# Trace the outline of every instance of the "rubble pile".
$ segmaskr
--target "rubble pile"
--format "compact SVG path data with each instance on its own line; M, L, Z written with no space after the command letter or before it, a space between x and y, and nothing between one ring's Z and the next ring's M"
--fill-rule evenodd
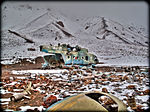
M51 72L42 72L42 70L38 70L33 72L28 70L24 71L13 71L12 73L6 72L6 74L11 74L11 76L9 77L2 77L0 82L1 86L1 92L2 96L1 101L2 109L7 110L9 110L8 109L17 111L24 110L32 109L33 110L44 110L52 104L69 96L76 95L83 92L91 91L95 90L100 91L107 93L109 93L117 97L121 100L127 105L127 109L130 111L141 111L145 110L149 108L149 82L149 77L148 73L145 69L141 68L141 70L137 72L116 72L118 71L103 72L99 70L84 69L80 69L76 69L48 70L46 70ZM28 93L22 97L17 101L11 100L11 96L21 93L26 90L26 89L30 81L32 83L31 88ZM107 107L107 103L113 103L106 97L102 97L98 99ZM114 108L116 108L116 105L114 104Z

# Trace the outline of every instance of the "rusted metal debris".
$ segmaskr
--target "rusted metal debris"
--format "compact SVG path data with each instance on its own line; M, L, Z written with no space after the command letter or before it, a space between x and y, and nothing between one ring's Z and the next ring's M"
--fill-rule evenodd
M95 92L91 92L83 93L73 96L66 98L54 104L48 108L47 109L46 111L98 111L107 112L112 110L110 109L114 109L120 112L122 111L123 112L127 111L127 108L125 104L120 100L116 97L107 93L102 92L98 91L93 91ZM105 96L102 98L100 97Z
M52 95L49 95L45 98L44 99L43 106L47 108L54 103L58 101L56 96Z
M128 95L127 93L127 103L129 107L130 105L131 109L135 109L136 108L136 104L135 97L134 95Z
M12 92L6 95L8 99L17 89L17 92L25 90L27 83L27 81L31 81L32 83L31 91L29 90L32 94L31 96L22 94L14 95L14 99L10 101L17 101L19 100L19 102L11 102L7 105L3 105L3 108L7 108L11 109L14 108L14 104L17 107L15 107L18 111L20 106L25 105L35 106L36 105L41 106L43 102L44 110L45 108L49 109L52 105L54 105L51 98L47 97L49 99L46 102L42 101L43 97L48 94L52 95L57 96L57 100L58 104L62 99L66 100L66 97L70 98L69 94L70 95L78 94L83 91L87 91L86 85L89 89L97 88L95 89L101 89L102 92L108 94L110 93L116 96L116 92L119 94L125 95L124 90L132 90L134 91L136 96L144 96L149 94L149 90L148 88L142 89L139 88L142 86L138 86L134 83L130 83L123 88L122 87L121 88L122 84L121 82L125 81L125 83L127 83L129 79L134 80L133 76L126 73L125 75L114 75L114 73L104 74L106 73L102 72L96 71L96 73L92 72L91 74L90 70L74 69L69 69L61 73L63 75L57 75L49 73L39 74L41 73L34 74L28 73L30 74L22 74L26 76L25 78L21 79L6 72L5 74L8 76L12 75L10 76L12 77L4 77L3 76L1 86L2 84L3 89ZM143 104L150 104L147 102L143 102L140 97L136 99L136 106L134 101L135 100L131 98L126 96L124 96L123 100L126 104L129 110L131 110L140 111L145 110L146 105L145 107ZM118 105L109 97L105 95L102 95L98 100L103 107L108 110L112 109L118 111ZM135 75L137 84L144 85L143 82L145 81L149 82L148 81L144 79L148 79L148 75L140 73ZM106 87L102 85L110 85L115 88L114 89L110 89ZM29 100L28 99L27 101L25 96L27 96ZM44 106L45 103L48 106ZM111 82L115 82L113 83L111 85ZM91 86L89 86L93 84L95 85ZM53 100L55 100L56 102L55 97ZM58 79L60 80L55 80Z
M31 94L30 91L32 83L30 81L27 88L27 89L22 92L23 93L16 94L10 97L11 101L17 101L23 98L24 96L25 98L25 95Z

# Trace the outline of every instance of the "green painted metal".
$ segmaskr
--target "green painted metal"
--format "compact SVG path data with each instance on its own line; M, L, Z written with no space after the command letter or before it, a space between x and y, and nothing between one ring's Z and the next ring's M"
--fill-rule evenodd
M61 61L63 60L64 65L93 65L98 63L99 62L97 58L94 54L89 53L87 49L86 48L82 48L79 46L78 45L74 47L72 47L68 44L69 45L65 44L61 44L63 45L58 44L58 46L50 46L52 45L48 46L46 45L40 46L40 50L43 52L45 52L51 54L55 54L54 56L56 61L60 61L58 60L62 59ZM47 66L51 64L51 61L47 61L47 60L51 60L55 59L51 57L53 56L49 56L49 59L45 59L45 56L44 59ZM58 56L59 53L59 58Z
M127 110L127 108L125 104L120 100L116 97L108 93L106 93L98 91L92 91L94 92L89 92L83 93L69 97L55 103L48 108L47 109L46 111L74 111L95 111L104 112L108 112L108 111L105 107L104 108L100 102L98 102L99 97L103 95L110 97L117 105L118 103L118 112L126 112Z

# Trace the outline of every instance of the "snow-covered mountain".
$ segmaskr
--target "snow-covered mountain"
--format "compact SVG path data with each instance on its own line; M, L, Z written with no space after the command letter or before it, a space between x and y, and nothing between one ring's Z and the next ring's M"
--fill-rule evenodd
M27 18L26 18L25 22L19 24L14 27L10 27L2 31L2 39L1 37L2 45L1 49L2 51L2 58L23 57L28 57L37 56L41 53L39 50L39 45L47 45L51 44L56 45L59 43L65 43L70 44L73 46L77 45L88 48L90 52L96 54L100 61L104 62L107 64L115 64L119 63L124 64L130 64L137 65L135 64L148 65L148 36L143 35L143 31L139 30L133 26L127 27L117 22L111 20L104 17L92 17L77 21L73 21L69 18L63 14L53 10L47 10L39 13L39 15L33 13L33 15ZM28 48L34 48L36 51L29 51ZM18 8L14 8L21 14L22 10L18 10ZM29 43L26 39L33 41ZM3 17L7 18L7 14ZM31 9L36 12L37 10Z
M146 37L142 34L141 34L140 30L139 32L135 32L135 30L133 30L133 27L128 27L128 28L124 26L119 23L103 17L92 17L87 19L85 19L83 24L84 30L88 33L93 35L96 36L97 39L103 39L115 41L122 42L129 44L140 45L144 46L148 46L148 41L147 37Z
M40 43L43 39L43 43L47 44L47 42L50 43L50 42L44 40L48 40L47 39L51 41L57 41L65 39L72 38L74 37L76 32L78 32L80 25L61 15L62 14L57 14L52 12L48 12L36 18L28 23L22 28L18 30L18 32L25 35L30 35L28 36L32 38L31 39L38 43L39 41Z

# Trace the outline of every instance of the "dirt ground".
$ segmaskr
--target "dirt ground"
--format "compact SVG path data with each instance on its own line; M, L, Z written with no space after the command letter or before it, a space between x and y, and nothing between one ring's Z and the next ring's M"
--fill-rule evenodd
M2 65L1 68L1 81L0 85L5 87L5 89L11 92L13 92L13 90L14 88L19 89L23 89L19 86L15 85L11 87L12 86L8 86L6 87L4 86L5 84L10 83L12 82L21 80L21 84L20 85L25 85L26 81L26 79L17 79L17 77L24 77L28 78L28 76L16 75L11 73L12 70L28 70L41 69L42 63L44 63L42 59L40 58L39 58L35 60L35 63L32 63L24 60L21 62L16 64L6 65ZM34 90L30 90L31 94L30 96L29 94L29 98L25 98L20 101L10 101L9 104L3 105L1 105L1 109L11 109L15 111L19 111L21 106L34 106L32 107L38 106L36 107L43 105L43 97L46 96L46 93L40 93L40 92L33 89ZM32 82L32 84L41 83L49 82L53 85L56 85L56 88L55 88L51 90L52 93L55 89L57 90L57 82L53 82L49 79L47 79L44 77L39 76L40 78L40 80L29 79L27 80ZM102 66L94 69L98 70L96 71L108 72L112 71L119 72L125 71L120 67L110 67ZM12 93L6 93L8 94L3 94L2 93L1 98L10 98L12 95ZM88 69L87 72L91 72L91 69ZM15 78L12 80L10 80L10 76L11 77ZM18 93L23 91L17 91ZM38 111L36 108L34 111ZM72 69L74 68L70 68L70 70ZM45 91L50 91L48 90L47 90ZM106 78L105 80L107 80ZM67 86L69 86L68 84ZM67 85L67 82L66 83Z
M40 58L36 58L35 61L35 63L24 60L21 61L21 62L14 64L5 65L1 64L1 69L2 73L6 71L19 70L29 70L38 69L42 69L42 65L44 62L44 60L43 59L39 57ZM109 72L115 70L119 72L120 71L122 71L122 68L118 67L103 66L99 66L101 67L97 67L94 69L104 72ZM67 68L65 67L64 67L65 69ZM104 64L103 62L102 65Z

